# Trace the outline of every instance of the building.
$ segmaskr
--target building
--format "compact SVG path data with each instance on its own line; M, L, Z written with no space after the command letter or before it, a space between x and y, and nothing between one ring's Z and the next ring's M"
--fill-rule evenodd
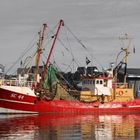
M5 68L1 63L0 65L0 79L4 77L4 68Z

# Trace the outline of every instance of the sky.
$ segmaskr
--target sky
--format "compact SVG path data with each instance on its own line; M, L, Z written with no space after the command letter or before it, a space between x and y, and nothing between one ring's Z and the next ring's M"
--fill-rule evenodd
M118 38L126 34L131 38L130 52L129 56L128 67L133 68L140 68L139 58L140 50L140 0L0 0L0 64L2 64L8 69L19 57L31 41L33 37L39 30L43 23L47 23L51 27L55 26L59 21L61 19L63 19L65 23L72 31L82 42L88 49L90 54L89 58L92 60L92 64L101 66L105 68L109 67L109 64L116 61L116 57L122 47L124 47L120 39ZM81 65L85 65L84 64L85 55L82 59L82 53L80 54L81 49L77 49L74 45L73 47L74 51L76 55L74 56L79 56L79 61L81 61ZM67 58L65 63L63 59L57 59L63 63L68 64ZM133 47L135 47L135 55L132 51ZM126 41L124 46L128 46L128 42Z

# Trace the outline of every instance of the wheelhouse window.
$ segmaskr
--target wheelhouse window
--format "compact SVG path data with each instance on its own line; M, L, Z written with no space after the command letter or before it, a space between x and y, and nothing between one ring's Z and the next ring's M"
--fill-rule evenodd
M103 81L101 79L100 82L101 86L103 83Z
M97 79L96 84L99 84L99 80L98 81Z
M96 84L98 84L102 85L103 84L103 80L96 80Z
M104 86L107 87L107 80L104 80Z
M140 92L140 85L138 85L138 92Z

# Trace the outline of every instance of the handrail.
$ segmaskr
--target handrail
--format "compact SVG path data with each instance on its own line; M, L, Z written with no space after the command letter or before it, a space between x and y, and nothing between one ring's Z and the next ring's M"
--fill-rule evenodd
M128 86L129 88L128 83L114 83L114 86L117 88L128 88Z
M27 87L32 87L35 81L30 81L22 80L18 81L20 80L11 80L7 79L9 80L5 79L0 79L0 87L1 85L10 86L14 86Z

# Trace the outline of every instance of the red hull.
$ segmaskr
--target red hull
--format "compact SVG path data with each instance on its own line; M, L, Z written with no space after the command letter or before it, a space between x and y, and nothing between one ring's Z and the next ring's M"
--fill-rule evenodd
M84 103L77 101L69 101L61 100L45 101L41 101L36 97L31 96L23 94L15 93L17 92L12 92L8 90L2 89L0 89L0 108L15 110L20 111L28 111L31 113L67 113L86 114L131 114L140 113L140 99L136 99L130 102L113 102L105 103L103 104L98 102L92 103Z

